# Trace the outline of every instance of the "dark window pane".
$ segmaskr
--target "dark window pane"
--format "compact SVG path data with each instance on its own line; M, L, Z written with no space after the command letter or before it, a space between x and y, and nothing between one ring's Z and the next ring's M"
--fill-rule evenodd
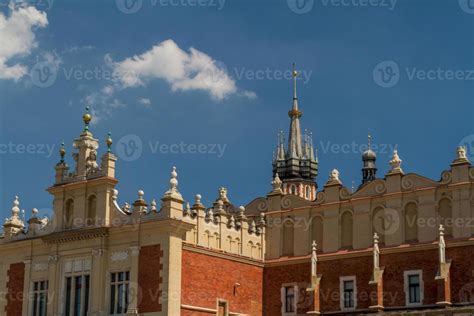
M71 299L72 281L71 277L68 277L66 280L66 297L65 312L65 316L70 316L71 303Z
M89 299L90 279L89 275L84 276L85 280L84 303L83 316L87 316L89 305Z

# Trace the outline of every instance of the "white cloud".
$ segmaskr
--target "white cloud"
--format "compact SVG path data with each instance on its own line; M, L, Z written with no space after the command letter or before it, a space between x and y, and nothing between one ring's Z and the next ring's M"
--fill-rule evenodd
M149 81L153 79L159 79L164 80L170 84L173 91L180 91L199 90L207 92L213 98L217 100L222 100L233 94L239 94L239 92L235 82L228 74L224 65L216 61L206 54L194 48L190 48L188 53L181 49L173 40L169 39L157 44L147 51L142 54L127 58L120 62L113 62L109 55L106 56L106 62L114 69L114 73L117 74L117 81L122 88L128 88L142 86L146 86ZM240 95L248 96L245 93Z
M36 48L38 44L35 39L34 27L43 28L47 26L48 22L46 13L39 11L34 7L25 5L20 3L16 5L12 4L9 5L10 15L8 16L0 12L0 79L18 80L28 73L28 69L25 65L18 63L10 64L11 59L26 56L30 54L32 49Z
M141 104L148 107L149 106L151 105L151 100L148 98L142 98L144 97L141 98L138 100L140 104Z

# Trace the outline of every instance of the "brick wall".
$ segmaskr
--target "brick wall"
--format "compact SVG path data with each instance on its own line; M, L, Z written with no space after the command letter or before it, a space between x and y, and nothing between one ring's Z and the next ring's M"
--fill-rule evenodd
M400 254L381 255L381 266L386 267L383 277L384 307L401 307L405 305L404 279L404 271L413 270L423 270L424 294L424 304L436 304L438 283L434 280L438 269L438 249ZM318 274L322 274L321 287L321 311L326 312L340 310L339 277L356 275L357 293L357 309L365 309L372 305L373 298L376 294L377 288L368 284L372 275L372 256L325 261L319 261L318 266ZM297 283L300 288L298 304L298 313L306 313L312 305L312 296L304 291L310 281L310 264L308 258L308 263L265 268L264 275L264 315L281 315L281 300L280 291L282 284ZM474 262L472 258L474 251L474 247L459 247L447 249L447 259L453 260L450 272L451 280L451 295L453 304L468 301L474 302Z
M22 314L22 310L23 298L24 294L23 291L24 285L25 265L22 261L21 263L17 263L11 264L7 274L8 279L7 284L7 290L6 299L7 303L5 308L6 316L17 316Z
M147 246L141 247L139 257L139 265L138 284L140 289L138 303L138 310L140 313L157 312L162 310L162 306L160 300L162 292L160 288L162 281L161 272L163 267L162 262L163 252L161 249L160 245L154 245L152 246Z
M241 263L232 260L216 257L187 250L183 250L182 281L182 304L187 305L206 308L216 309L217 298L229 301L229 311L252 315L262 315L263 273L263 268L249 264ZM210 315L205 313L198 313L182 309L182 315ZM235 283L240 283L240 285L234 293L234 287Z

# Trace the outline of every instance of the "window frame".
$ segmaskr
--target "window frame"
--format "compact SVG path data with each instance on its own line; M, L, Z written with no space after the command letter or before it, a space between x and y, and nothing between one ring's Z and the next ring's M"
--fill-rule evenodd
M130 292L130 288L131 280L130 282L131 272L129 268L124 270L114 270L108 271L108 290L107 294L108 306L109 315L121 315L126 313L130 304L129 298ZM125 296L126 302L125 311L122 313L111 313L112 306L112 302L111 298L112 292L112 286L115 285L115 292L120 284L125 285ZM113 283L112 279L112 275L115 274L117 278L119 273L124 273L125 277L123 281L119 281L115 280ZM114 312L116 310L118 306L114 306ZM119 303L116 300L115 304ZM128 275L128 281L127 278L127 273Z
M356 276L342 276L344 277L340 277L340 310L343 311L353 311L357 309L357 287ZM353 307L345 307L345 286L344 288L345 282L349 282L347 281L352 281L353 283Z
M223 304L224 310L224 316L229 316L229 302L226 300L218 298L216 303L217 307L216 305L217 314L219 315L219 309Z
M297 315L298 307L298 287L297 283L287 283L282 285L280 289L281 299L281 315L284 316L295 316ZM286 302L287 296L287 289L291 289L289 288L293 288L293 311L287 311L287 306Z
M35 316L46 316L48 313L48 301L49 281L46 279L37 279L39 280L35 280L31 281L30 290L29 302L30 306L28 315ZM37 295L45 294L45 299L44 314L42 315L40 311L41 311L39 306L39 304L35 310L35 301L34 297L37 293ZM35 284L38 284L39 288L42 282L46 283L46 288L37 290L35 288Z
M404 282L405 302L406 306L423 306L424 294L423 270L410 270L408 271L404 271ZM415 276L416 274L419 278L419 290L420 302L410 302L410 287L409 280L410 276Z
M75 300L76 294L77 296L76 289L77 285L75 281L77 277L81 277L81 305L79 313L81 316L90 313L92 292L92 281L91 258L72 258L64 261L62 264L61 287L62 287L61 299L59 303L59 310L61 311L61 315L69 316L70 315L74 315ZM69 277L71 280L71 289L69 310L69 314L66 313L67 306L68 288L68 281ZM80 270L75 267L80 261ZM70 264L70 271L66 268ZM87 305L83 304L87 301ZM88 285L87 282L87 276L88 278Z

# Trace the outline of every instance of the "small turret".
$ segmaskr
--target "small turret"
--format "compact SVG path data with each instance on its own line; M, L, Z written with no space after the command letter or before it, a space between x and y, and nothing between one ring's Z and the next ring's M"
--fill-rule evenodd
M368 148L362 155L363 166L362 171L362 185L372 181L376 179L376 174L377 170L376 163L376 154L371 148L371 136L369 133L368 138Z

